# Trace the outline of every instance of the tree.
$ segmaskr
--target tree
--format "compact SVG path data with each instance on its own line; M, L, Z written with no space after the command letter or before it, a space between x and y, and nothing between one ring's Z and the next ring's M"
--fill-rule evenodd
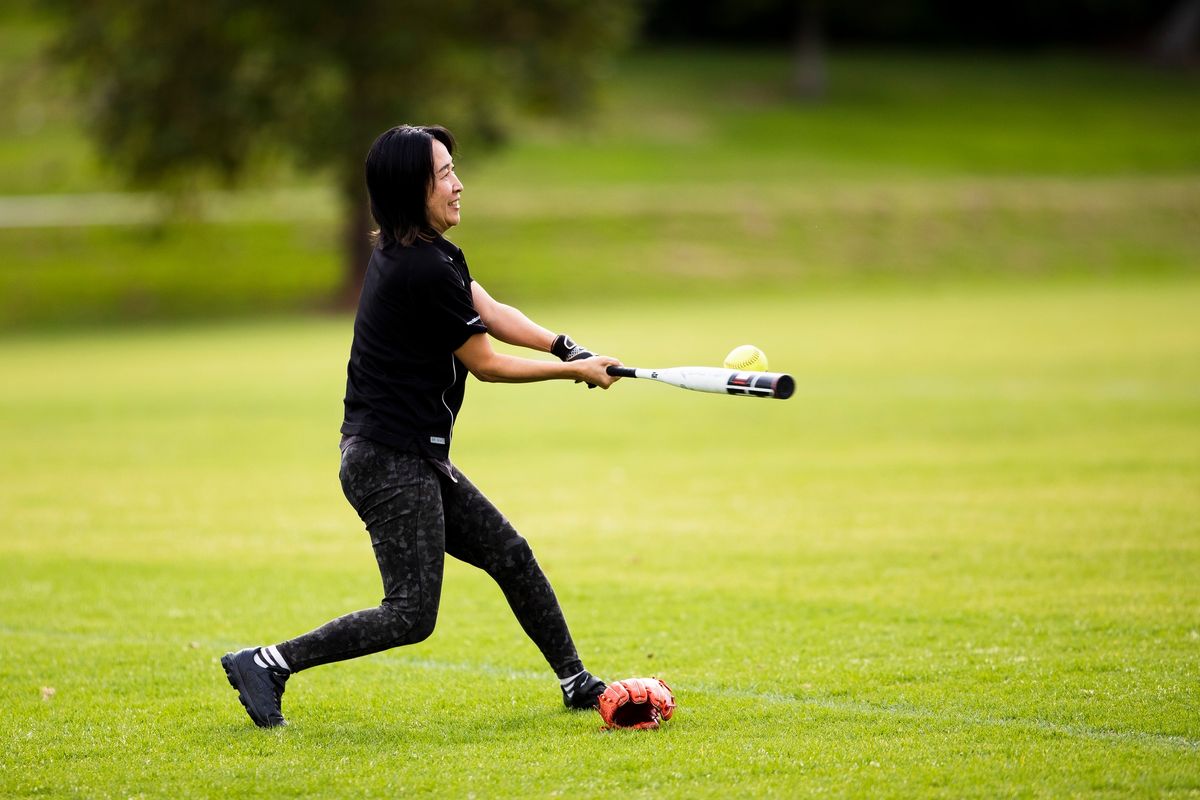
M1159 29L1152 50L1153 56L1161 63L1174 66L1185 66L1195 62L1198 42L1200 38L1200 0L1179 0L1172 8Z
M561 113L588 105L605 58L626 40L633 28L634 0L291 0L213 0L182 4L167 0L46 0L62 12L64 28L55 52L79 68L90 126L100 150L139 186L164 186L198 173L211 173L231 182L243 175L261 152L289 152L302 166L332 169L344 207L345 298L355 298L369 252L369 220L362 174L364 156L375 135L398 122L439 122L476 141L497 145L510 128L514 107Z
M828 73L822 14L822 0L800 0L797 4L797 19L793 53L793 87L801 98L813 100L823 98L828 89Z

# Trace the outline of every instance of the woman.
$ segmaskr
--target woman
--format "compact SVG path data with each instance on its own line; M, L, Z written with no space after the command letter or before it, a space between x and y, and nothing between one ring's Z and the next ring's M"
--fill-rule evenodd
M380 135L367 155L366 176L372 214L379 228L360 299L348 369L340 477L345 494L367 527L383 581L385 595L379 606L351 613L287 642L225 654L221 664L252 720L262 728L286 724L280 706L285 683L293 672L421 641L431 635L437 616L445 553L485 570L497 581L521 624L558 676L565 706L575 709L592 708L606 685L583 668L553 590L527 544L503 516L448 459L455 420L463 400L467 371L484 381L515 382L568 379L607 389L615 380L604 369L618 360L596 355L538 325L515 308L496 302L470 275L463 253L442 235L459 222L462 186L453 169L454 137L445 128L398 126ZM495 352L488 334L504 342L555 354L561 362L524 359Z

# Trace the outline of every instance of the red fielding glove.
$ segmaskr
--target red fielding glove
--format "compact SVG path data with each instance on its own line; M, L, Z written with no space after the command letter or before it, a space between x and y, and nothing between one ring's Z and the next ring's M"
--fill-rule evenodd
M605 728L655 729L659 727L660 721L670 719L676 706L675 698L669 686L659 678L631 678L609 684L599 698L597 709L605 723Z

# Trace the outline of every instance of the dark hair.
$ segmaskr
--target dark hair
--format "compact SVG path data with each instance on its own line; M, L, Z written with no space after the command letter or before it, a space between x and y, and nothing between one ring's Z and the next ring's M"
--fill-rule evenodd
M407 247L414 243L418 237L431 231L427 216L427 199L435 180L432 146L435 139L443 144L452 156L455 150L455 140L450 131L440 126L418 126L400 125L383 132L370 147L365 164L365 174L372 216L379 227L374 235L378 244L385 247L396 243Z

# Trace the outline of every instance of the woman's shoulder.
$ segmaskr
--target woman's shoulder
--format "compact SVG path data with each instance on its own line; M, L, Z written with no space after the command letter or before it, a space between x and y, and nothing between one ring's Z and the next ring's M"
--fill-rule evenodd
M395 241L376 244L376 252L391 260L402 261L417 261L421 260L442 261L448 258L463 258L462 249L443 237L421 237L417 238L412 244L405 245Z
M395 244L384 246L377 246L374 256L380 259L383 270L397 277L403 275L409 286L428 286L452 280L462 282L455 265L455 255L462 252L442 238L438 240L420 240L409 246Z

